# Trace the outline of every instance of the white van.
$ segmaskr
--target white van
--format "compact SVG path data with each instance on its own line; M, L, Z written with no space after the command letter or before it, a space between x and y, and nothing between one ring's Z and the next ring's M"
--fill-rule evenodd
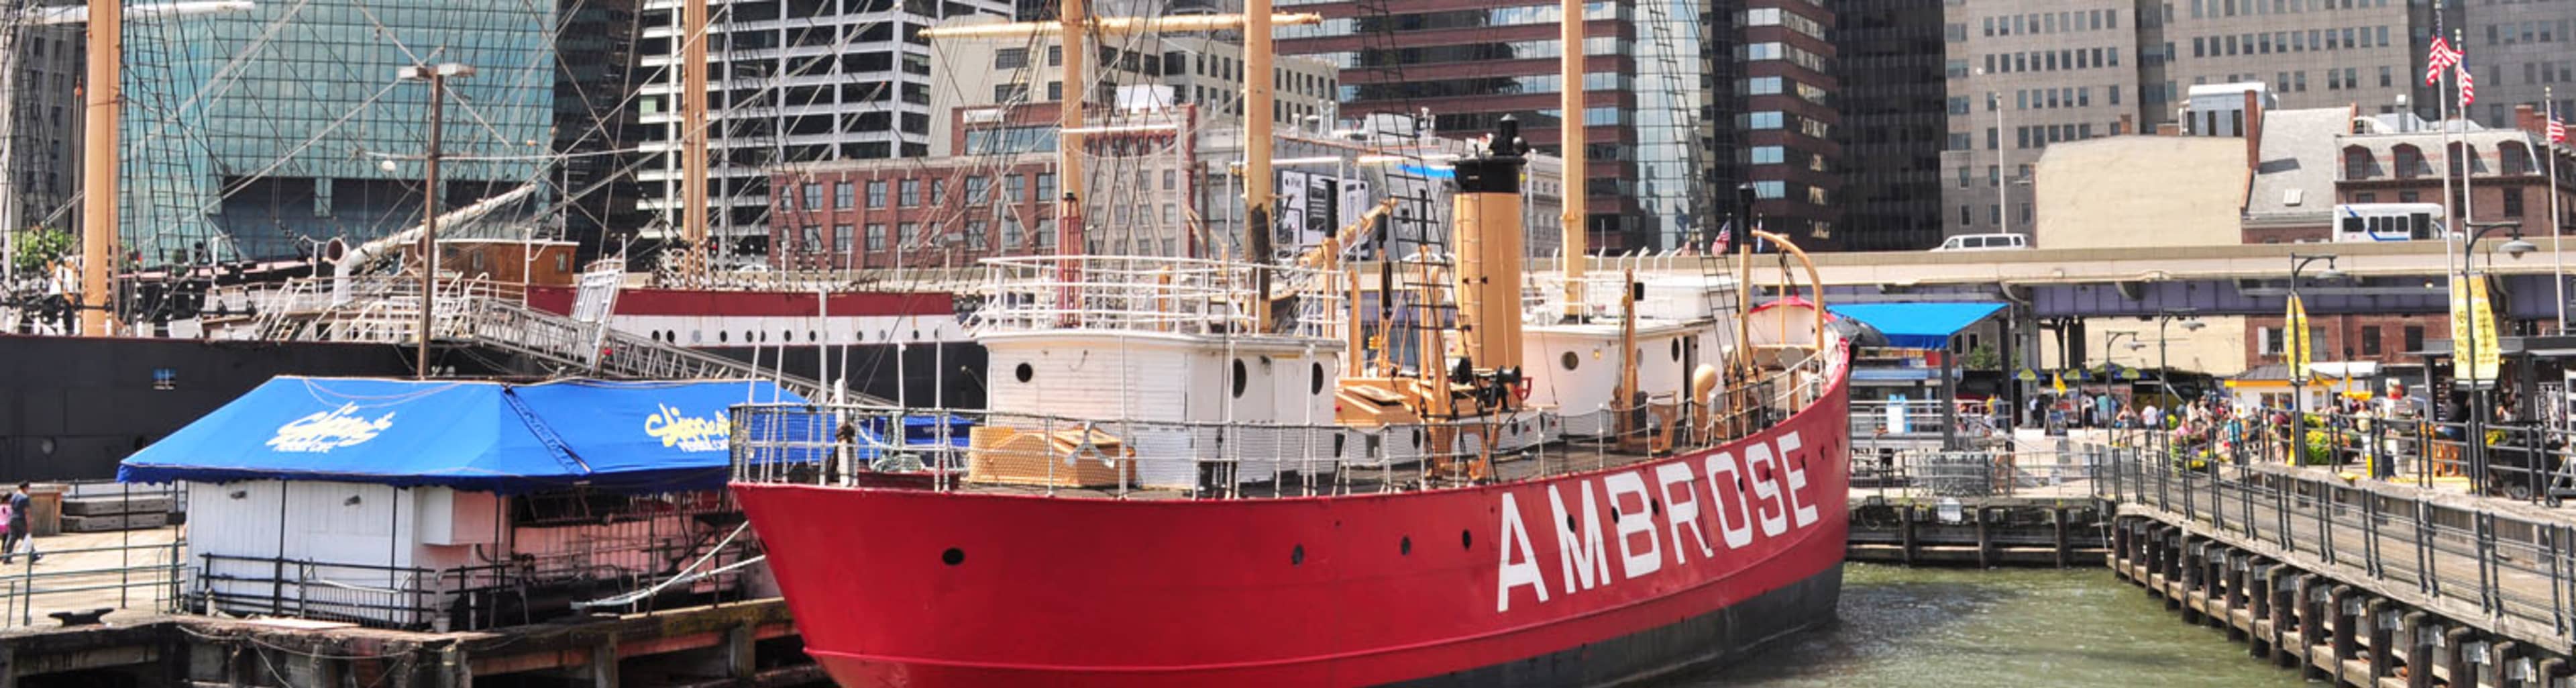
M1932 251L1972 251L2029 249L2027 238L2022 234L2000 233L1996 234L1979 234L1952 236Z

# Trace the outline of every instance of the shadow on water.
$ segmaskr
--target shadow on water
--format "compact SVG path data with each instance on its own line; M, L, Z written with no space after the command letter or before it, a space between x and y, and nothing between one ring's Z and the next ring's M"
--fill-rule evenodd
M1984 570L1908 569L1854 564L1848 568L1838 622L1785 638L1744 663L1655 682L1653 688L1900 686L1938 688L2169 686L2179 688L2259 688L2307 685L2295 674L2249 659L2243 647L2213 629L2187 625L2137 588L2120 583L2104 570Z

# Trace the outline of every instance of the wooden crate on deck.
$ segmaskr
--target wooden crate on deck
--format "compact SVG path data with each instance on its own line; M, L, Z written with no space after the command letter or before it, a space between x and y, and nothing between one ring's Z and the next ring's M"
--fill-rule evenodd
M1094 487L1113 487L1135 474L1134 455L1117 437L1085 427L1045 433L1031 432L1005 427L987 426L973 428L970 434L971 449L966 480L971 483L1075 488ZM1104 461L1103 456L1116 458Z

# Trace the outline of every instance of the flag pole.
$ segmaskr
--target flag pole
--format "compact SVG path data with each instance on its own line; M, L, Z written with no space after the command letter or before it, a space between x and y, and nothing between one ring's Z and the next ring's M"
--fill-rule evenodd
M2560 334L2565 335L2569 325L2565 269L2563 254L2563 239L2558 181L2559 143L2548 133L2560 125L2555 112L2554 87L2544 87L2545 120L2542 137L2546 154L2542 159L2548 170L2548 193L2551 222L2550 227L2553 240L2553 282L2556 288L2556 300Z
M2455 65L2454 87L2455 98L2460 100L2460 129L2457 153L2459 158L2461 231L2464 237L2474 237L2468 227L2475 223L2473 179L2477 157L2466 133L2466 126L2471 120L2469 95L2474 74L2465 65L2464 32L2454 27L2453 51L2463 55ZM2461 269L2464 275L2471 270L2464 257Z
M2446 275L2453 271L2452 256L2459 253L2454 233L2462 228L2455 203L2449 167L2450 158L2456 153L2450 144L2451 136L2450 110L2454 97L2449 87L2450 68L2434 70L2433 83L2437 104L2440 147L2444 155L2440 174L2443 185L2441 202L2444 208L2445 225L2442 232L2446 248L2445 255ZM2434 42L2445 52L2456 50L2456 46L2441 46L2440 20L2443 9L2443 0L2434 0L2433 16L2435 21ZM2429 61L2437 56L2428 56Z

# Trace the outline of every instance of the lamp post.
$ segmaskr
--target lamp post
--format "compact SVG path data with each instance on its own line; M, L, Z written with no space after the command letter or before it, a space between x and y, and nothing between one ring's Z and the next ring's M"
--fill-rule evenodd
M2293 350L2290 354L2289 377L2293 392L2290 413L2290 442L2287 452L2288 464L2299 464L2304 452L2304 416L2306 408L2304 394L2307 372L2299 360L2299 352ZM2326 262L2326 269L2316 276L2322 280L2334 280L2344 278L2344 274L2336 268L2337 254L2297 254L2290 256L2293 266L2290 271L2289 290L2291 302L2300 302L2300 274L2308 265L2321 260ZM2301 341L2307 333L2290 331L2289 327L2307 328L2303 302L2298 323L2291 323L2285 314L2284 341L2289 342Z
M2169 381L2170 368L2169 363L2168 326L2180 319L2187 332L2195 332L2204 328L2206 324L2195 319L2193 314L2168 311L2157 316L2159 339L2158 343L2159 355L2159 386L2169 399L2178 399Z
M2008 131L2000 90L1988 92L1988 102L1995 113L1996 129L1995 144L1996 162L1995 185L1997 189L1997 217L2000 233L2011 234L2009 193L2010 184L2006 182L2009 166L2006 159L2006 149L2001 145L2003 132ZM1974 71L1980 77L1989 76L1988 70L1981 68Z
M465 78L475 75L474 67L456 63L441 63L434 65L416 65L399 68L396 77L404 81L426 81L430 87L427 140L424 155L424 211L423 230L418 244L421 261L421 287L416 376L424 379L429 376L434 293L439 259L436 244L437 220L439 213L439 163L441 158L442 106L447 94L446 83L449 78Z
M2478 323L2480 314L2473 310L2465 319L2455 318L2454 323L2465 325L2466 332L2453 331L2455 368L2468 372L2464 377L2472 397L2467 419L2468 431L2464 438L2469 446L2472 488L2481 492L2490 489L2484 431L2489 382L2485 380L2478 362L2482 346L2497 346L2501 343L2484 343ZM2536 250L2536 246L2522 237L2519 222L2506 222L2465 223L2471 231L2462 245L2461 290L2470 288L2470 280L2483 279L2476 271L2473 256L2477 242L2495 229L2513 229L2509 240L2496 248L2517 259ZM2476 305L2476 303L2455 303L2455 307Z

